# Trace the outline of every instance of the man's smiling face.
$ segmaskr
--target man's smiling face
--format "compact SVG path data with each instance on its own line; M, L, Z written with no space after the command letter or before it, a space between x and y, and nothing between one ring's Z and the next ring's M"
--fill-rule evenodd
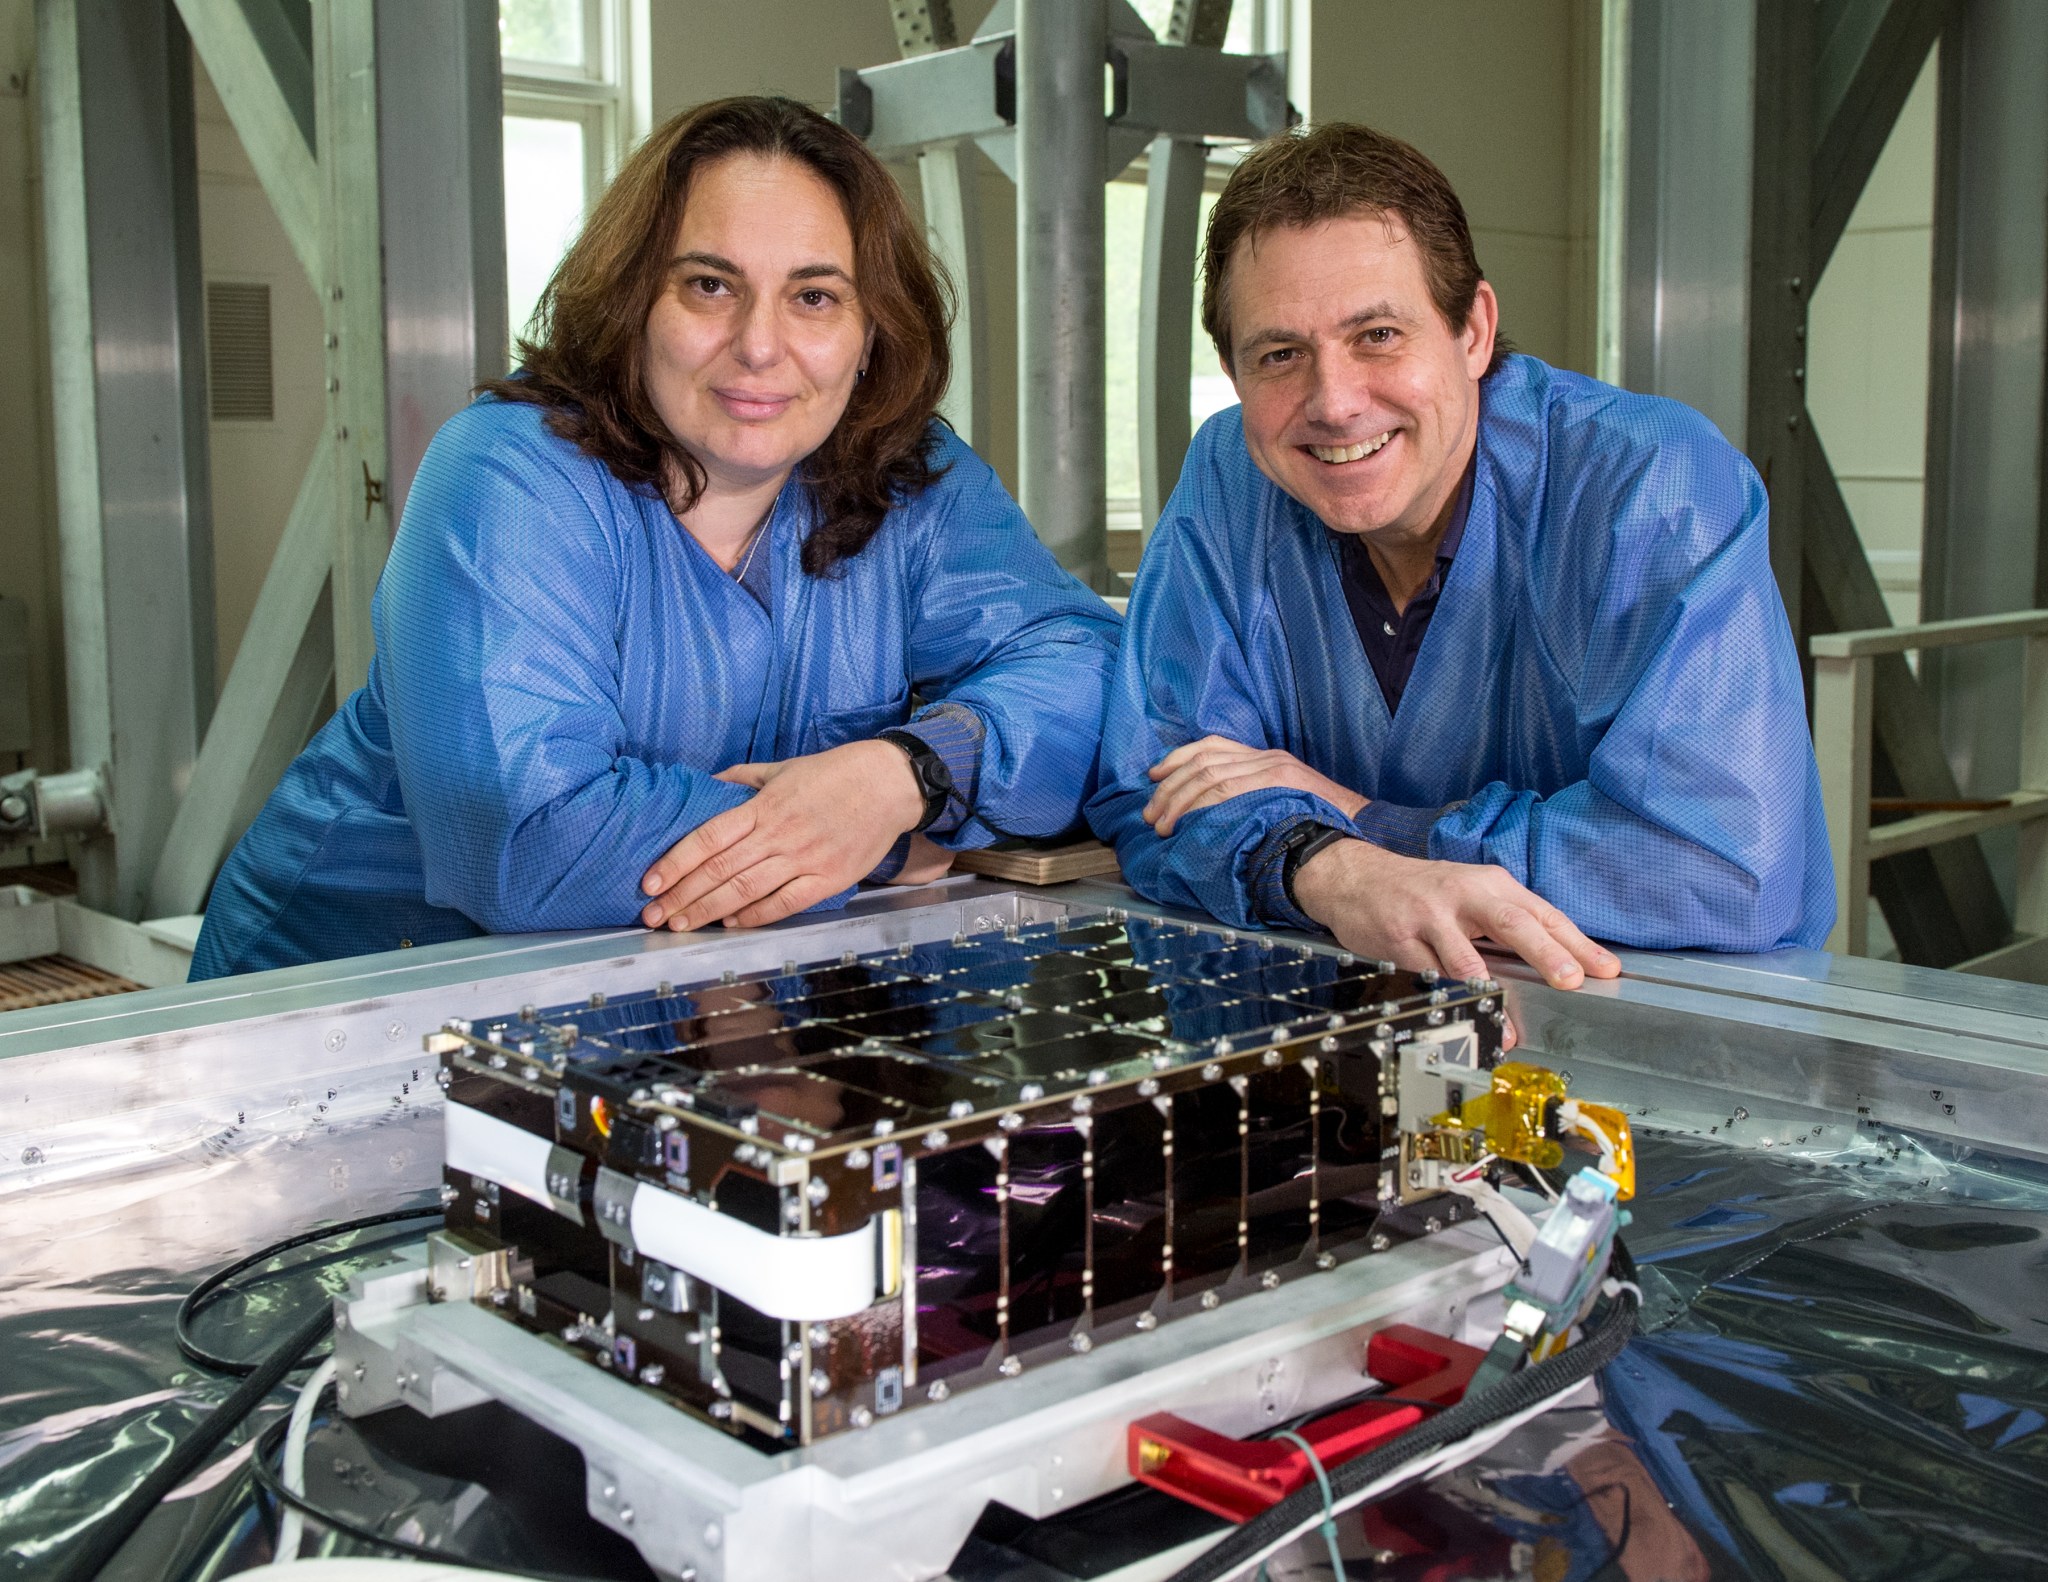
M1481 281L1468 323L1453 331L1430 296L1423 256L1398 216L1363 211L1316 225L1263 230L1239 245L1227 276L1234 384L1242 404L1247 448L1262 472L1336 531L1367 535L1389 547L1428 536L1454 497L1476 442L1480 380L1492 354L1498 309L1490 287Z

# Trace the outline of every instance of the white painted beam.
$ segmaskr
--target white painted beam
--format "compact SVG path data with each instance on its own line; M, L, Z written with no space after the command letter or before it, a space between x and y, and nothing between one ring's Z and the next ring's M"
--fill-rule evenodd
M317 293L326 279L321 172L238 0L176 0L178 12L220 97L267 198Z

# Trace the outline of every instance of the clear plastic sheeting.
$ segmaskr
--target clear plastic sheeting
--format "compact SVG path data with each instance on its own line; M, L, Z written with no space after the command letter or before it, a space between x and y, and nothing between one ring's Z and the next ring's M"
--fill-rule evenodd
M2048 1478L2048 1169L2025 1161L1944 1151L1867 1128L1817 1157L1731 1146L1716 1138L1639 1132L1642 1186L1629 1236L1645 1293L1644 1331L1602 1381L1598 1404L1553 1410L1458 1471L1342 1519L1341 1545L1353 1577L1705 1582L1717 1578L1973 1579L2048 1575L2048 1542L2038 1519ZM429 1199L438 1179L439 1115L423 1107L168 1161L156 1169L15 1195L0 1225L0 1577L45 1576L72 1537L133 1487L232 1385L184 1364L172 1339L177 1302L210 1269L312 1225ZM501 1567L628 1579L649 1575L629 1546L584 1516L583 1470L575 1453L494 1404L431 1421L401 1409L353 1423L320 1413L307 1452L307 1493L364 1528ZM1198 1535L1211 1520L1148 1490L1129 1490L1035 1525L993 1508L953 1569L962 1580L1094 1577ZM271 1512L250 1487L247 1432L146 1524L109 1577L218 1577L270 1558ZM324 1250L276 1279L254 1279L201 1315L197 1338L217 1351L252 1357L372 1252ZM1328 1577L1331 1563L1319 1537L1274 1561L1271 1577ZM307 1554L377 1551L311 1523ZM267 1427L291 1400L282 1390L249 1429Z
M2039 1516L2048 1475L2048 1173L2040 1165L1973 1153L1947 1157L1908 1139L1866 1131L1857 1148L1830 1150L1831 1162L1680 1137L1637 1134L1647 1172L1629 1235L1645 1296L1643 1331L1602 1379L1600 1407L1549 1413L1470 1466L1349 1518L1342 1529L1352 1574L1392 1578L1494 1577L1685 1582L1741 1577L1798 1582L2012 1578L2048 1576L2048 1539ZM1272 1577L1329 1575L1320 1544L1303 1545L1271 1570Z

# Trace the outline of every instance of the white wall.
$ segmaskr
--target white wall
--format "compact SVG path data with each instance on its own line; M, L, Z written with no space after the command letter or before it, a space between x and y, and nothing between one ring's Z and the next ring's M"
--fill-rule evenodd
M1593 365L1592 219L1597 178L1598 8L1581 0L1439 0L1424 6L1408 0L1314 0L1311 84L1313 119L1361 121L1412 143L1442 168L1467 211L1480 264L1502 300L1502 327L1521 349L1559 365L1590 372Z
M1861 538L1879 578L1894 624L1918 620L1920 559L1923 532L1936 124L1936 61L1931 53L1830 262L1814 291L1809 317L1808 405Z

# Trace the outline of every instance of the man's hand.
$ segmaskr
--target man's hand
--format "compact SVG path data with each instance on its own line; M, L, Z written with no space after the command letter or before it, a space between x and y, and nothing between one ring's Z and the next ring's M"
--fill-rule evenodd
M683 931L720 922L751 927L791 915L858 882L875 868L900 835L912 829L923 815L924 799L907 754L889 742L861 741L777 763L735 765L714 778L755 787L758 794L743 805L711 818L665 853L644 875L641 890L654 898L640 914L645 925Z
M1620 974L1618 958L1587 938L1560 910L1528 890L1497 866L1418 860L1396 855L1359 840L1338 840L1313 856L1295 873L1294 894L1304 913L1331 930L1341 945L1362 955L1388 959L1408 970L1436 969L1461 980L1488 976L1472 940L1482 937L1518 954L1558 989L1577 988L1588 975L1609 979Z
M1354 818L1369 800L1329 779L1284 750L1251 748L1213 734L1177 748L1148 771L1156 787L1141 815L1161 837L1171 835L1178 820L1192 811L1261 789L1284 787L1315 794L1339 809L1348 818Z

